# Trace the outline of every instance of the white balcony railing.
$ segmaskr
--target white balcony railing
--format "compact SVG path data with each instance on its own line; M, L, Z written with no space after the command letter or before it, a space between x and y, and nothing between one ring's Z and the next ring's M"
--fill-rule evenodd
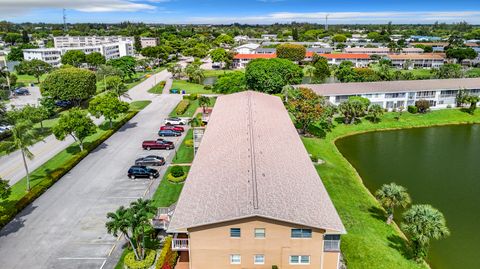
M172 250L181 251L187 251L189 248L189 239L185 238L176 238L172 239Z

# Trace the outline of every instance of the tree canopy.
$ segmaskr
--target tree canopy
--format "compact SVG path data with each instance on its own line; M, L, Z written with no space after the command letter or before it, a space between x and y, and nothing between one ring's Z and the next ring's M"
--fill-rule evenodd
M275 58L273 59L255 59L248 63L246 68L245 75L247 88L253 90L272 94L281 92L283 86L288 85L300 84L302 82L303 74L302 69L296 64L289 60Z
M93 52L88 54L85 56L86 63L95 68L101 65L106 63L106 59L105 58L101 53L97 52Z
M277 46L276 53L278 58L286 59L297 62L304 60L306 53L306 49L305 47L301 45L291 44L282 44Z
M217 93L221 93L224 94L237 92L244 91L246 87L245 74L242 72L238 71L234 71L234 72L227 73L219 76L218 78L213 85L213 91Z
M81 101L89 98L95 94L96 90L96 81L95 74L88 70L76 68L65 68L63 69L59 69L52 72L48 75L41 85L42 95L48 96L57 100L67 100L75 102L78 105Z
M104 116L109 122L110 128L112 128L112 120L116 119L123 113L127 112L129 109L129 104L126 102L120 100L115 92L109 92L103 95L99 95L92 99L89 104L89 112L96 117Z
M25 74L33 76L36 78L38 83L40 83L40 77L45 74L51 71L53 67L49 64L41 60L35 59L34 59L30 61L23 61L18 65L15 68L19 75L20 74Z
M84 139L91 135L95 133L97 127L92 120L85 111L83 111L78 108L71 108L68 112L61 115L58 121L57 125L54 126L52 131L56 138L60 140L64 140L67 135L70 135L73 139L79 143L80 150L83 151L84 147Z
M79 67L82 64L86 62L86 57L85 53L79 50L69 50L63 55L61 59L61 63L65 65L70 65L75 67Z
M107 62L107 66L108 65L112 66L122 71L123 75L131 79L136 72L135 70L136 64L135 58L131 56L124 56L116 59L112 59Z

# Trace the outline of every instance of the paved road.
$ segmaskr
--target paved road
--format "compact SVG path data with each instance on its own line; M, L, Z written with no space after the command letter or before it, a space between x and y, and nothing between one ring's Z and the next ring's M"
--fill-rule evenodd
M107 234L105 229L106 213L115 210L118 206L127 204L144 195L151 185L157 185L159 179L153 181L140 179L133 181L126 177L126 170L138 156L148 154L140 148L141 140L157 138L156 133L163 120L181 99L181 95L151 95L146 92L151 82L151 77L142 87L138 87L129 94L134 99L140 97L149 97L153 102L143 110L116 133L90 154L65 176L23 211L10 223L0 231L0 268L102 268L117 239ZM171 158L173 151L149 151ZM167 75L167 71L157 75L157 80ZM180 138L169 139L179 144Z
M30 147L31 152L34 154L35 158L31 160L27 160L28 166L30 171L33 171L57 154L75 142L69 135L64 141L58 141L52 134L41 141ZM12 185L26 176L20 151L18 151L8 155L0 157L0 177L4 179L9 180L9 184ZM148 79L134 87L129 92L130 99L125 99L125 101L148 100L155 96L147 92L155 81L161 81L171 76L166 70L153 75ZM32 95L30 96L22 96L16 97L17 99L26 98L30 98L32 96L37 96L37 93L30 88ZM104 121L102 119L93 119L97 125ZM19 101L14 99L12 103L19 105ZM38 94L40 94L37 87Z

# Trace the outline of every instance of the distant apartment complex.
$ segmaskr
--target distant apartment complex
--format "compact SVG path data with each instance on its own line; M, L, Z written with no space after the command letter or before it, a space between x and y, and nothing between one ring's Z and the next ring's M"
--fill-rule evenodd
M61 66L61 58L67 51L74 50L79 50L87 54L94 52L98 52L105 56L106 60L113 59L121 57L134 55L133 42L133 38L128 37L110 36L106 36L102 37L98 36L63 36L61 37L55 37L54 42L55 48L25 49L23 51L25 60L29 60L36 59L44 61L56 67Z
M423 80L397 81L347 83L306 84L295 86L300 87L310 88L318 94L327 97L330 102L337 105L346 100L351 96L361 96L369 99L372 104L379 104L384 108L389 110L401 107L406 108L407 106L414 105L417 100L428 100L432 109L437 109L456 106L456 95L461 88L467 90L472 94L480 96L480 78L463 78L461 79L445 79Z
M443 54L439 53L424 53L422 54L391 54L387 56L391 61L393 66L399 68L437 68L443 65L445 61Z
M172 249L181 252L181 260L188 260L190 269L269 268L275 265L282 269L300 268L317 269L338 269L340 257L340 238L346 231L312 162L300 139L280 98L262 93L247 91L218 97L215 107L168 227L167 232L173 234Z
M355 53L368 54L385 55L391 54L395 53L391 51L390 48L384 47L371 48L363 47L354 47L350 48L345 48L344 51L346 53ZM423 49L419 48L403 48L400 52L401 53L406 54L417 53L415 54L422 53L423 53Z
M153 37L140 37L140 41L142 49L143 48L150 47L154 47L158 45L158 39Z
M349 54L341 53L337 54L331 53L325 53L323 54L317 54L320 56L326 58L329 64L334 65L338 65L345 61L349 61L353 63L355 67L367 67L370 61L370 56L367 54ZM233 63L233 68L245 68L248 63L252 60L261 58L266 59L276 58L278 56L273 53L268 54L266 53L260 53L258 54L238 54L234 56ZM312 51L308 51L305 56L305 61L310 61L315 53Z

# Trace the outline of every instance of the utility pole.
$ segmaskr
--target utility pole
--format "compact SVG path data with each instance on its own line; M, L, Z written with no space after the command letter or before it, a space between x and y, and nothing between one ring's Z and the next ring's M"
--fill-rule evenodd
M325 31L328 31L328 18L329 14L326 14L325 19Z
M64 32L66 33L68 31L66 19L66 10L67 9L63 8L63 16Z

